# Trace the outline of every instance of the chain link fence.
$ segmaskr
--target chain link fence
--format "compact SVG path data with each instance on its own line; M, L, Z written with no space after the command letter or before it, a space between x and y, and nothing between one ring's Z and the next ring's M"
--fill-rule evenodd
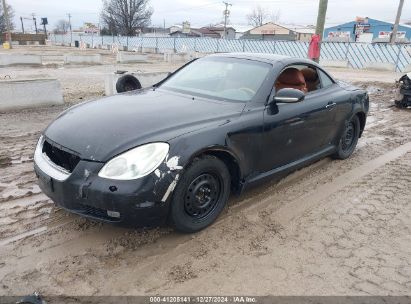
M129 50L133 50L137 51L141 48L154 48L161 52L173 51L181 53L192 52L211 53L230 52L272 53L296 57L307 57L309 43L298 41L272 41L250 40L229 40L209 38L184 38L162 37L129 37L65 34L67 35L51 35L50 39L53 44L68 44L77 41L89 44L91 48L106 45L114 45L126 47ZM359 69L367 67L371 65L382 64L396 71L411 71L411 44L394 44L380 43L370 44L368 43L322 42L321 60L333 61L337 61L352 68Z

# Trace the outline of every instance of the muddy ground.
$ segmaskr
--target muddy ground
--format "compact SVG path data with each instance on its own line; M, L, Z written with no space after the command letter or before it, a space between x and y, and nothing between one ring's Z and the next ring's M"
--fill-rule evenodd
M0 114L0 295L23 295L37 291L44 295L82 296L87 295L319 295L410 295L411 289L411 110L399 110L393 107L393 77L385 75L387 82L361 82L356 84L370 89L371 107L367 127L355 153L350 159L343 161L324 159L277 182L268 182L250 189L242 197L231 197L229 206L215 225L196 235L182 235L165 228L150 230L130 230L93 222L70 214L56 207L38 188L33 170L32 155L36 141L42 129L66 107L53 107ZM69 94L65 92L66 99L74 103L83 93L83 86L94 85L85 72L79 88L66 79L66 87L72 88ZM365 74L357 71L339 70L335 74L343 80L352 81ZM45 68L47 72L60 76L58 69ZM102 95L101 90L97 90L86 98ZM25 68L24 73L40 73L41 68L29 71Z

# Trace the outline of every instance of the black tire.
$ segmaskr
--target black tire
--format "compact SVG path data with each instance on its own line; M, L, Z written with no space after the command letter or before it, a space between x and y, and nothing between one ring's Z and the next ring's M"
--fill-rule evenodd
M217 158L212 156L203 156L205 157L195 159L191 165L187 168L177 184L171 203L170 218L169 216L170 223L177 231L185 233L192 233L197 232L211 225L217 218L226 206L230 194L231 176L224 162Z
M333 156L334 158L343 160L350 157L354 151L357 145L360 134L360 127L361 129L360 122L358 116L354 116L350 121L345 123L344 131L339 141L338 147L336 152Z
M120 77L117 82L116 85L116 89L118 93L122 93L135 90L141 89L142 87L139 81L135 76L131 75L125 75L121 77Z
M395 104L397 108L404 109L408 107L408 104L406 99L401 100L403 101L395 101Z

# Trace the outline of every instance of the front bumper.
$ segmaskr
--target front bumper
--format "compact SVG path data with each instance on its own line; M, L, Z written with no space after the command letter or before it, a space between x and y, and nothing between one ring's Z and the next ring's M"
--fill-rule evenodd
M170 194L170 188L178 178L178 174L161 170L161 165L158 172L167 172L160 175L153 173L141 179L130 181L122 181L110 180L99 177L98 173L104 164L100 163L81 160L71 174L64 180L59 180L44 172L47 168L35 158L35 170L41 190L59 206L73 213L99 221L135 227L149 227L160 226L166 223L169 209Z

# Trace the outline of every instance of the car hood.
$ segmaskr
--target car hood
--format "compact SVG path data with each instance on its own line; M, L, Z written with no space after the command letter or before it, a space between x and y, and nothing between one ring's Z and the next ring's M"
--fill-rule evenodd
M212 128L229 121L241 115L245 104L223 101L218 101L194 97L159 89L155 90L150 89L126 94L118 95L77 105L64 112L53 122L49 125L44 134L48 139L61 146L78 153L81 159L105 162L115 156L134 147L151 142L166 142L174 138L199 129L208 127Z

